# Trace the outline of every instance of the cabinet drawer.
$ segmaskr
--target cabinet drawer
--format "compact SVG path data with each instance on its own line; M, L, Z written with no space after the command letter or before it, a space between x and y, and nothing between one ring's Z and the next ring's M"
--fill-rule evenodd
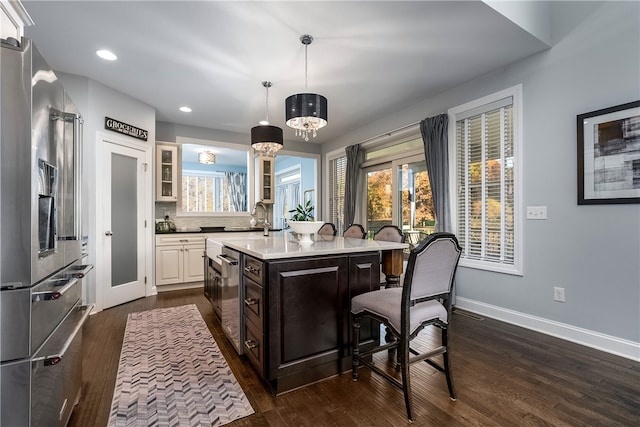
M259 284L245 277L245 288L244 311L246 317L259 327L259 333L263 331L264 310L263 289Z
M263 262L256 259L248 256L244 256L244 265L243 269L245 276L246 276L252 279L257 283L262 284L263 270L264 266Z
M204 250L206 235L202 234L193 234L177 233L173 233L169 234L156 235L156 246L166 245L187 244L200 244Z
M260 376L264 377L264 357L263 334L255 324L245 316L244 327L245 331L244 353L255 368Z

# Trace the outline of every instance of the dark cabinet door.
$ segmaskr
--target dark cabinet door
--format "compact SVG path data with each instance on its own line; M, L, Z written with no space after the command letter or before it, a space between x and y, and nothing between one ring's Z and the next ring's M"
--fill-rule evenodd
M343 323L347 329L343 333L345 340L343 344L347 349L349 356L351 353L351 347L352 329L350 316L351 298L363 293L380 289L380 256L377 252L358 255L351 255L349 258L349 292L344 303L346 308L345 313L346 318ZM365 319L361 322L360 335L361 346L366 350L367 345L375 342L379 342L380 334L380 323L371 319Z
M209 267L208 258L205 257L204 283L204 297L212 303L213 296L212 292L213 288L212 279L213 281L213 276L212 267Z
M351 298L356 295L378 289L380 285L380 265L378 252L361 254L329 256L268 262L266 321L265 347L266 375L277 393L349 370L351 365L351 320L350 316ZM379 339L380 332L378 323L362 323L361 338L364 346Z
M221 287L220 289L221 281L221 274L215 267L215 262L209 258L205 256L205 268L204 295L210 302L217 317L220 318L221 314Z
M323 364L338 364L343 354L345 338L344 334L347 329L345 323L345 301L348 294L348 257L343 256L269 262L268 328L269 340L269 380L299 374Z
M221 306L222 296L222 277L220 272L214 269L213 270L213 276L212 283L213 291L212 289L213 299L213 305L214 311L219 318L221 318L221 314L222 310Z

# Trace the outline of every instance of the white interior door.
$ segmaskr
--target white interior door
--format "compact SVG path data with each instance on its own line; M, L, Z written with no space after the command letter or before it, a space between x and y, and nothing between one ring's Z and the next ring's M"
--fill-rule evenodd
M101 279L103 308L108 308L145 296L145 202L147 198L145 182L147 171L146 155L145 151L103 140L101 158L103 170L101 198L101 219L98 223L98 239L102 241L101 249L102 257L100 280Z

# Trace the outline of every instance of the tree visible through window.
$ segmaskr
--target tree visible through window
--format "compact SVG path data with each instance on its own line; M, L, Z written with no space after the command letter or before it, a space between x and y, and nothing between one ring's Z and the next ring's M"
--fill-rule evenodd
M423 155L414 155L409 157L397 159L372 167L366 171L367 211L367 229L369 237L373 237L380 228L385 225L395 225L402 230L406 237L406 241L413 247L434 231L434 219L433 200L425 161Z
M435 218L432 195L427 171L426 170L426 163L423 159L422 161L402 164L398 168L401 205L401 218L402 230L407 234L407 242L414 246L425 238L434 231L435 222Z
M393 207L392 202L392 168L369 172L367 175L367 207L368 229L376 231L385 225L392 224Z
M239 192L243 193L246 183L246 174L240 173L216 173L206 174L194 172L189 173L185 171L182 175L182 208L183 212L239 212L246 211L246 198L244 194L236 194ZM240 185L237 184L239 179Z
M456 171L457 204L456 215L456 234L463 249L462 259L486 265L491 264L507 266L506 272L517 272L519 268L516 246L517 241L516 214L516 173L514 125L514 101L512 95L495 100L490 100L483 106L475 106L468 111L455 112Z

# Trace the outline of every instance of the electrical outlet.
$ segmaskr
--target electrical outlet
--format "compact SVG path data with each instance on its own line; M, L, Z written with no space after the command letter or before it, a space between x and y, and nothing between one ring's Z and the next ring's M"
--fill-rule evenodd
M554 287L554 301L561 302L565 302L565 288L559 287Z
M546 220L547 218L547 206L527 206L526 211L526 217L527 219L538 220Z

